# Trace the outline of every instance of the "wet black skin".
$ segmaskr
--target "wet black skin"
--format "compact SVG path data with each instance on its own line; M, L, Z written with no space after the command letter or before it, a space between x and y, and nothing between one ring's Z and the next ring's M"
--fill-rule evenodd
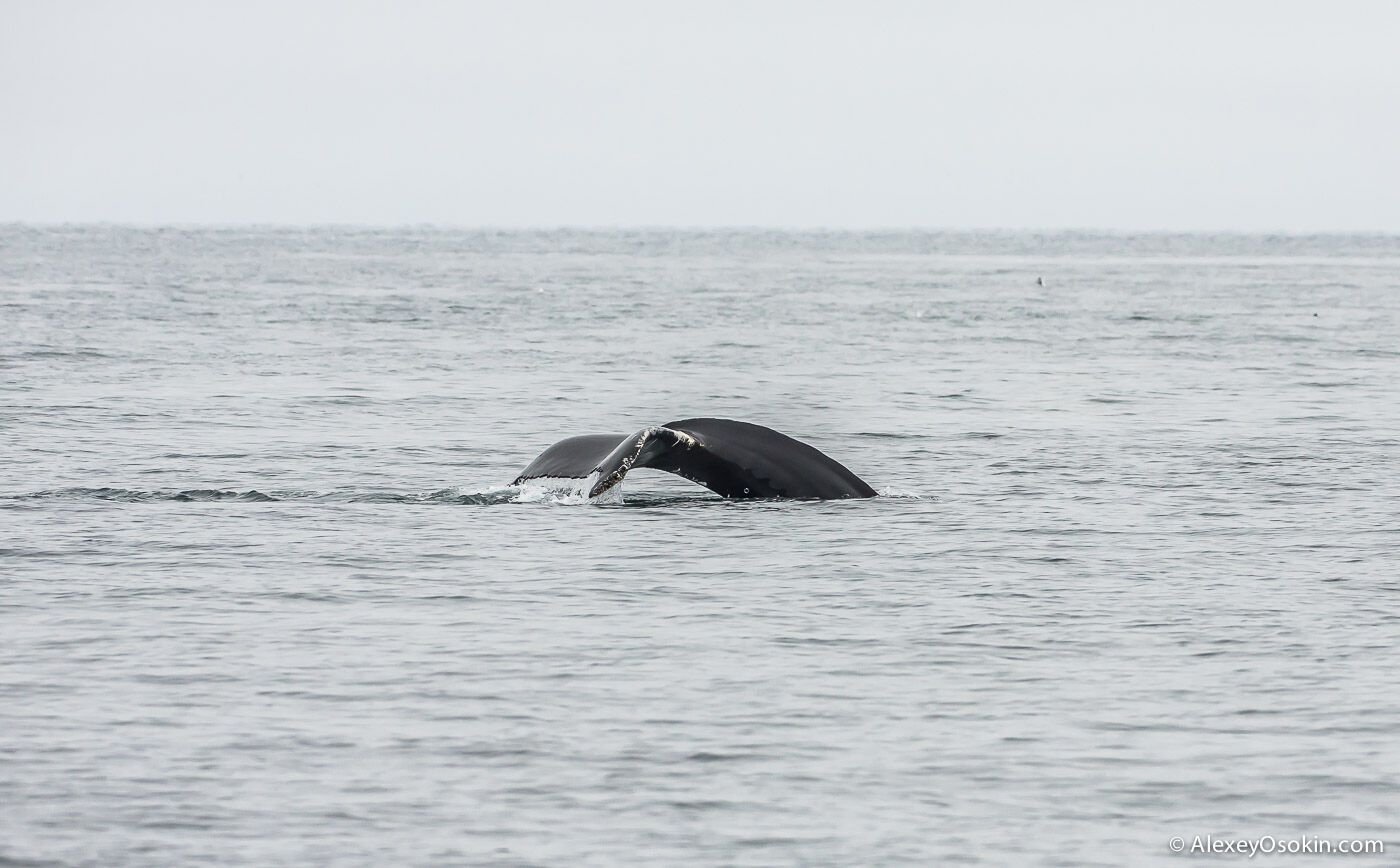
M632 435L586 435L564 439L545 450L517 478L514 484L536 477L585 478L600 474L588 496L598 496L620 482L631 468L642 467L671 472L695 482L724 497L740 499L765 498L836 499L873 497L877 492L843 465L811 446L763 426L731 420L695 418L644 429Z

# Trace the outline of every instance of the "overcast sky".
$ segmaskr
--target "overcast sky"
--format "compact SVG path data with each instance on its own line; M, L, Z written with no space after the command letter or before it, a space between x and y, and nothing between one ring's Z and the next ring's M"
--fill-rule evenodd
M736 225L1400 231L1400 3L1166 2L557 2L64 2L0 0L0 221L439 223L469 225Z

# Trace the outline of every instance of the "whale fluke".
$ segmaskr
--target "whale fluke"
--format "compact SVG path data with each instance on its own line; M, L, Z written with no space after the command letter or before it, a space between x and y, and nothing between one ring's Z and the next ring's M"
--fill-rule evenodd
M877 492L848 469L814 447L760 425L731 420L696 418L646 428L631 435L586 435L567 438L545 449L511 484L535 478L597 478L588 495L594 498L621 482L629 470L638 467L662 470L687 478L727 498L774 498L836 499L873 497Z

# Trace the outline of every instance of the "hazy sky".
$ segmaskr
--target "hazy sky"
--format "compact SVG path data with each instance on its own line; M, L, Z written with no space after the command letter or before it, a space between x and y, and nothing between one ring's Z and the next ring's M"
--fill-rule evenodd
M179 222L427 222L472 225L760 225L1400 231L1400 3L1166 2L556 2L65 2L0 0L0 220Z

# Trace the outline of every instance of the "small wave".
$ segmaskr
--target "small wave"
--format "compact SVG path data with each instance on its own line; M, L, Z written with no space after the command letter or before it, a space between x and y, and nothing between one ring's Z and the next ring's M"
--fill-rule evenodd
M245 502L272 502L278 499L257 490L250 490L243 492L206 489L185 490L174 495L171 499L175 501L186 502L232 501Z
M852 436L856 437L883 440L927 440L929 436L925 433L905 433L863 431L855 432Z
M39 360L60 358L83 359L107 359L114 358L114 356L91 348L81 347L70 349L37 349L17 354L14 358Z
M487 505L515 502L516 489L509 487L480 490L468 490L461 487L453 487L429 492L408 493L385 490L343 490L325 493L307 492L300 493L296 499L310 500L333 503L378 504L410 504Z
M21 496L26 499L90 499L131 503L161 501L194 502L228 501L247 502L272 502L280 499L256 490L240 491L209 489L192 489L175 491L165 490L150 491L111 487L91 488L76 487L35 492Z

